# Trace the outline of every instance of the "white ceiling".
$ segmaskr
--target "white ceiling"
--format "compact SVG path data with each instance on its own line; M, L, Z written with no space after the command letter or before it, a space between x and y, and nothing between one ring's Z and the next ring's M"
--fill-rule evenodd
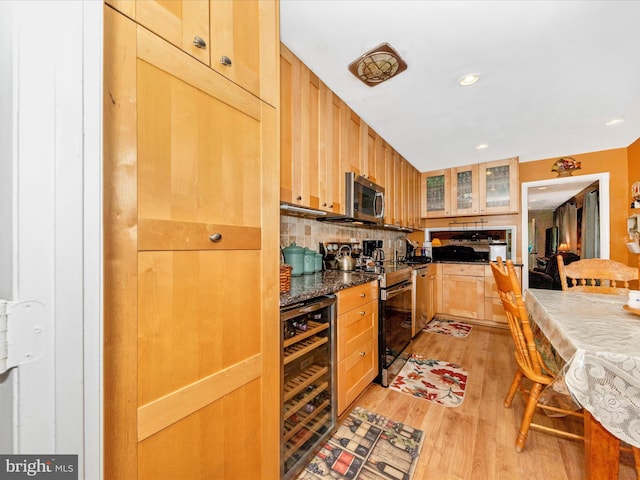
M626 147L640 137L640 1L527 1L281 0L281 39L311 70L418 170L423 171L519 156L521 162ZM408 70L377 86L368 87L349 72L347 66L366 51L384 42L390 43L408 63ZM458 86L458 80L470 71L481 75L479 82L469 87ZM625 118L622 124L606 127L604 123L615 118ZM482 151L474 148L481 143L490 145Z

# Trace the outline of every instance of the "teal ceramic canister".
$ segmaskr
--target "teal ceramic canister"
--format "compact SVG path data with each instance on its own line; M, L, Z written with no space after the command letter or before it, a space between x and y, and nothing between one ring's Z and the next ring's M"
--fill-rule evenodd
M323 255L320 253L316 253L315 256L315 269L314 267L315 272L321 272L323 268Z
M293 242L287 247L283 248L283 252L285 257L285 263L291 266L292 270L291 275L296 276L302 275L304 272L304 250L301 246L297 246L295 242Z
M304 274L313 274L315 270L315 260L316 252L305 247L304 254Z

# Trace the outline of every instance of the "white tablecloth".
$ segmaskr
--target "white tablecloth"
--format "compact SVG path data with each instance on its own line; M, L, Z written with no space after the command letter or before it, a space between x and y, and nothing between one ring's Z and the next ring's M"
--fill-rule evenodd
M563 371L567 387L577 402L586 409L612 434L632 445L640 447L640 317L623 309L628 296L579 293L536 289L530 289L525 292L525 303L531 319L536 323L566 363Z

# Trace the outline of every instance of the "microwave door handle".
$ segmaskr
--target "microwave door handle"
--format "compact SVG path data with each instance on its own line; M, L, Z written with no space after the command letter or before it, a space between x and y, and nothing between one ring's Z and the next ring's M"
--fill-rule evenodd
M381 192L376 192L375 195L376 198L380 198L380 202L381 208L379 214L378 212L374 212L376 218L384 218L385 204L384 194ZM373 204L377 205L377 201Z

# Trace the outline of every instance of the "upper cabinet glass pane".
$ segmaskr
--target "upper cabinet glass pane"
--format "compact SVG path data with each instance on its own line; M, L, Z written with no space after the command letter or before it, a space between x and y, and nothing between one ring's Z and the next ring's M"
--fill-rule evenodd
M486 204L487 208L504 207L510 205L510 166L508 165L502 166L490 167L486 169Z
M471 209L473 200L473 172L469 170L467 171L462 171L457 173L457 196L456 200L457 210Z
M436 176L427 177L426 181L427 211L445 211L445 175L438 175Z

